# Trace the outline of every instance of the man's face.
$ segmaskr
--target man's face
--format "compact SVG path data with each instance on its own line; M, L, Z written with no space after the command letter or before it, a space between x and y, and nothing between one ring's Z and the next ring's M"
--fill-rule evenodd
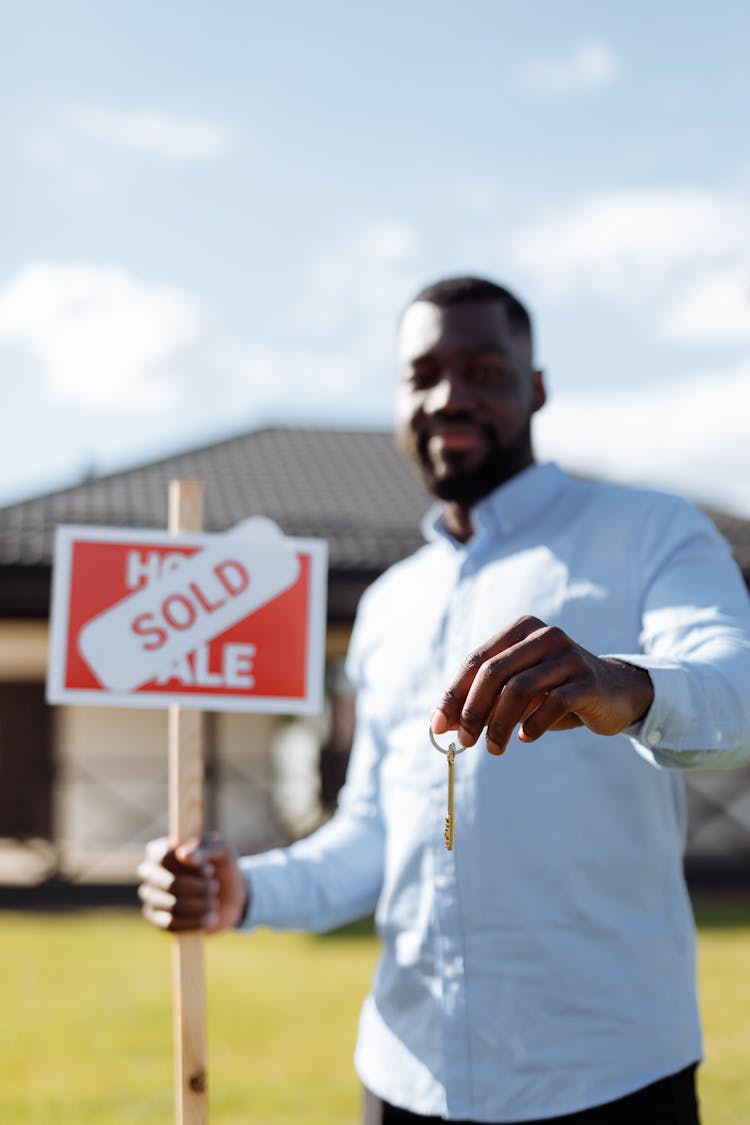
M405 313L399 335L400 378L397 395L396 436L401 447L419 468L428 487L437 497L467 508L533 462L530 431L531 416L545 402L541 372L532 370L530 341L526 335L512 332L502 301L483 300L461 303L442 308L428 302L414 302Z

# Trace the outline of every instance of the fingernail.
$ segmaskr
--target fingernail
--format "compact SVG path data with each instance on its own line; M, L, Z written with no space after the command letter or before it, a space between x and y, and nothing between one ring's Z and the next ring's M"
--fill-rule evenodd
M446 716L440 708L435 708L430 717L430 725L434 734L441 734L448 730L448 721Z

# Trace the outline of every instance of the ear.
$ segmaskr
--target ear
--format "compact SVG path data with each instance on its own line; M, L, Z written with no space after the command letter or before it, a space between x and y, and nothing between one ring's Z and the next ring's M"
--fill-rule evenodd
M533 400L532 411L535 412L541 409L545 404L547 396L544 381L544 372L540 369L531 371L533 394Z

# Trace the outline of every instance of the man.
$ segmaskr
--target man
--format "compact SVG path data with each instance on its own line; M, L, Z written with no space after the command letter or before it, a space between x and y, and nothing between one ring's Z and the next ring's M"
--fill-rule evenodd
M375 909L383 953L360 1022L356 1064L365 1087L365 1122L697 1123L693 1073L701 1053L691 912L682 877L683 810L680 768L736 765L750 758L750 615L746 593L723 541L695 508L670 496L571 479L555 466L534 463L530 421L545 399L542 373L534 368L529 316L512 294L488 281L458 277L427 288L404 312L399 339L398 438L439 502L425 524L428 545L384 575L362 599L348 662L358 693L358 729L338 813L328 825L293 847L237 861L222 841L172 852L156 841L143 868L144 914L163 928L219 930L227 926L326 929ZM443 847L448 769L428 739L428 717L438 743L457 728L454 850ZM517 727L520 742L499 761Z

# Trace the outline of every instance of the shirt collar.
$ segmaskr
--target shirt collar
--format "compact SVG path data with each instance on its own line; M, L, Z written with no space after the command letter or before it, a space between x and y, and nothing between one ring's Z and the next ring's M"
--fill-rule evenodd
M552 502L562 486L563 473L554 462L543 464L534 464L520 472L477 503L472 510L471 516L474 534L468 544L459 544L445 527L442 517L442 504L437 502L428 510L422 523L422 531L427 541L444 540L459 547L469 547L488 535L509 536L523 526L532 522Z

